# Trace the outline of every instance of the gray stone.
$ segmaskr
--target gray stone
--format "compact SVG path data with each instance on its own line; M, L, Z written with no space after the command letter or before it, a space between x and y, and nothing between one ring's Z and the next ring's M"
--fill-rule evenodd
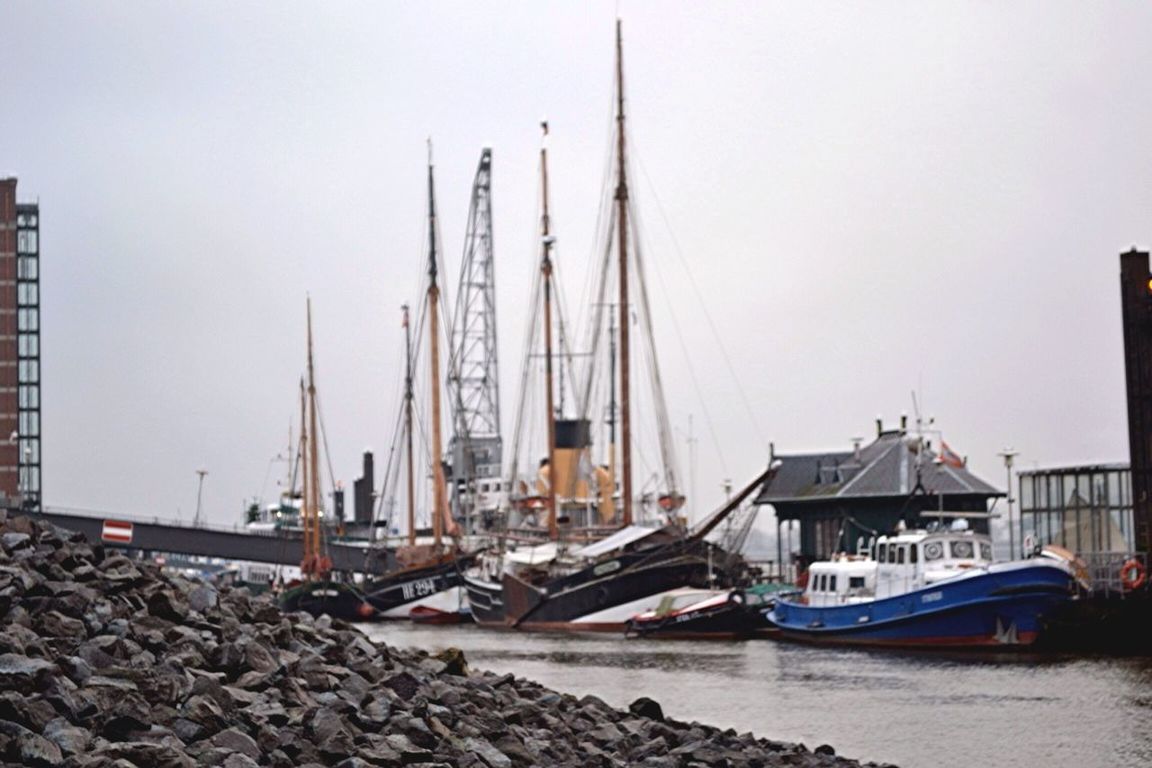
M254 760L260 757L261 750L254 739L236 728L230 728L216 734L211 740L212 745L240 753Z
M60 749L56 744L18 724L5 720L0 720L0 738L6 738L13 744L9 748L19 760L22 765L29 766L44 766L54 768L62 762L63 757Z
M462 745L463 749L478 756L491 768L511 768L512 762L510 757L488 742L479 738L467 738Z

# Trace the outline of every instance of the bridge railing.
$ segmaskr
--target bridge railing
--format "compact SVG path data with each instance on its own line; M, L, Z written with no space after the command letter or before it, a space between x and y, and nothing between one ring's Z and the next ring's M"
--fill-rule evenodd
M300 532L290 529L250 529L237 523L232 526L208 523L195 524L191 521L138 514L111 513L106 511L60 506L46 506L42 509L45 514L69 515L97 520L112 520L143 524L157 525L195 530L204 530L225 533L239 533L276 538L300 538Z

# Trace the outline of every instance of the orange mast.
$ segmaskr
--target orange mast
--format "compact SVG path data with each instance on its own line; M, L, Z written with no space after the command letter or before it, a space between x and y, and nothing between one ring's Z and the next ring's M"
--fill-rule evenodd
M445 519L448 513L442 459L442 443L440 413L440 381L438 335L438 310L439 292L437 276L436 220L431 145L429 141L428 187L429 195L429 272L430 282L427 294L429 315L432 441L433 494L434 500L433 522L434 542L437 548L441 547Z

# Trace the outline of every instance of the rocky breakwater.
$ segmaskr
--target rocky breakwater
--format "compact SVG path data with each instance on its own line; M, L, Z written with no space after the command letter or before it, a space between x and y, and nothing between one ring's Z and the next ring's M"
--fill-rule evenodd
M44 523L0 514L0 760L30 766L146 768L339 766L349 768L376 766L857 766L826 748L814 750L664 718L657 703L639 699L629 711L618 710L593 697L578 699L516 677L469 670L460 651L431 655L374 644L349 625L299 614L282 615L270 600L167 576L151 564L135 561Z

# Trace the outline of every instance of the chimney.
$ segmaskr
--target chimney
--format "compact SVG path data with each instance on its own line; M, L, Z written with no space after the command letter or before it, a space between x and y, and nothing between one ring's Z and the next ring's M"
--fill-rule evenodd
M908 418L906 413L902 413L900 419L900 429L901 433L906 433L907 429L907 418Z
M877 433L877 437L881 436L883 432L883 424L882 417L878 416L876 420Z

